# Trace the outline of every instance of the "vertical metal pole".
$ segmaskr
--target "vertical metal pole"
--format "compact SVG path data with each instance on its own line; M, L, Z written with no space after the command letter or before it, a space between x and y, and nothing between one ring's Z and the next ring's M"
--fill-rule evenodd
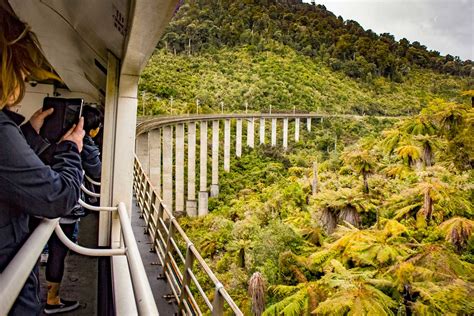
M109 52L108 56L107 75L104 115L104 132L102 156L103 161L111 162L115 153L115 142L117 113L118 93L119 67L119 62L113 54ZM112 205L113 180L114 164L110 163L102 163L101 182L101 186L100 190L101 196L100 202L101 206L108 206ZM111 218L112 214L108 212L100 212L99 216L98 243L99 246L106 246L110 245L110 238Z
M216 284L214 300L212 306L213 304L212 316L221 316L223 315L224 305L224 300L221 294L220 293L220 289L224 287L223 286L221 283L217 283L219 284Z
M288 118L284 118L283 121L283 148L286 150L288 147Z
M311 130L311 119L309 116L307 119L307 131L310 132Z
M181 292L179 300L178 308L178 312L180 312L184 310L184 302L187 298L188 297L187 290L190 284L191 278L189 271L192 271L193 264L194 260L194 256L190 248L194 246L190 242L187 246L185 261L185 262Z

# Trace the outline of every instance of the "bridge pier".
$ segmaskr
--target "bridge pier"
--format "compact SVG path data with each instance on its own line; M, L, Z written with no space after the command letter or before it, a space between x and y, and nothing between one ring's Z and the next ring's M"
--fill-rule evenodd
M186 211L187 215L192 217L197 216L197 207L195 182L196 180L195 176L196 152L196 122L190 122L187 127L188 129L188 152L187 159L188 157L187 166L187 192Z
M305 116L274 114L269 116L263 115L210 116L185 119L165 121L151 130L140 133L136 140L136 154L156 191L170 211L176 214L185 212L189 216L202 216L208 214L208 197L217 197L220 191L219 180L220 119L224 121L223 142L223 171L230 172L231 147L234 146L232 133L235 133L235 156L242 157L243 127L243 120L246 120L246 144L250 149L255 147L255 125L259 123L259 144L265 144L266 124L266 119L271 120L270 142L272 147L279 145L286 151L293 135L288 135L290 120L294 120L294 142L299 142L301 138L301 131L303 122L309 132L314 115ZM282 144L279 143L278 120L282 120ZM208 140L208 126L212 120L212 139ZM199 123L200 135L200 144L196 144L197 140L197 123ZM208 141L212 141L211 151L211 155L208 151ZM232 120L236 120L236 126L234 131L232 125ZM208 172L208 159L210 159L211 170ZM187 159L187 171L183 168ZM196 145L200 146L198 157ZM198 168L195 164L198 158L199 162Z
M254 118L249 118L247 121L247 146L251 148L254 148Z
M218 161L219 155L219 122L220 121L216 120L212 122L212 161L211 178L210 197L216 197L219 193L218 175L219 167Z
M175 211L178 215L184 213L184 124L177 124L175 134L176 132L176 146L175 150L176 154L175 161Z
M299 136L300 122L300 118L295 118L295 142L299 142Z
M277 120L274 118L272 118L271 125L271 145L272 147L276 146L276 136Z
M264 118L260 118L260 127L259 125L260 131L259 135L260 137L260 144L264 144L265 142L265 120Z
M241 157L242 151L242 119L237 119L236 122L236 155L237 157Z
M149 173L150 180L159 195L162 196L161 185L161 129L156 129L152 130L148 133L149 160L149 165L150 175Z
M173 168L173 126L164 126L163 129L163 139L162 137L163 145L163 181L162 179L163 187L163 202L169 209L173 214L173 176L172 172Z
M141 163L143 169L148 176L150 175L149 168L149 158L148 137L148 133L143 133L137 137L136 144L136 149L135 151Z
M231 171L230 170L230 133L231 123L230 119L226 119L224 122L224 170L227 172Z
M283 148L286 150L288 147L288 118L284 118L283 121Z
M198 209L198 215L201 216L207 215L208 211L208 203L207 180L207 121L201 121L200 124L200 183L200 187Z

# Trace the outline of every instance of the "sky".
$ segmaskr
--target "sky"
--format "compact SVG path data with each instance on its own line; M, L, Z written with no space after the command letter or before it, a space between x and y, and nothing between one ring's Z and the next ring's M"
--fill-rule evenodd
M406 37L410 42L417 41L426 46L430 50L437 50L443 55L449 54L459 57L464 60L469 59L474 60L474 0L316 0L316 4L322 4L337 16L341 15L345 20L349 19L357 21L364 29L371 29L378 34L387 32L394 35L397 40ZM304 0L305 3L311 0Z

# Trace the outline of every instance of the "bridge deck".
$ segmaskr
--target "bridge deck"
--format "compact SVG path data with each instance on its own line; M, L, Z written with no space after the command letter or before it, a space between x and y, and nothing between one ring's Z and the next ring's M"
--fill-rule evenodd
M151 246L151 242L149 236L144 234L145 221L139 217L140 213L138 206L137 207L134 199L133 203L131 223L141 256L152 290L160 315L173 315L178 312L175 300L169 301L163 297L172 294L171 290L165 279L158 279L158 277L162 272L162 267L156 264L158 261L158 257L156 253L150 252Z

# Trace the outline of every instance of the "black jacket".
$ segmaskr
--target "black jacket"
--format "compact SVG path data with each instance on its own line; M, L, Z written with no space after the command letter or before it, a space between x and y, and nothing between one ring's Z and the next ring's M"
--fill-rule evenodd
M80 155L76 146L73 142L67 141L62 142L56 146L52 161L51 166L45 165L39 158L32 147L41 146L39 141L29 145L19 127L24 118L17 114L3 109L0 113L0 271L2 271L24 242L28 234L28 225L29 215L35 215L50 218L54 218L66 215L76 204L80 196L80 186L83 180Z
M98 147L89 135L85 135L83 142L83 149L81 153L82 165L86 175L87 175L93 179L99 181L101 176L101 167L100 152Z

